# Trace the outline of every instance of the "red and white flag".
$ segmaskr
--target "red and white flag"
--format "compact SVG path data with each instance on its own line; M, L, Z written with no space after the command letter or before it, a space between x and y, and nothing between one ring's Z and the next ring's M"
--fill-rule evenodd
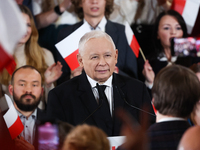
M19 9L17 6L16 2L12 0L1 0L0 3L0 71L4 69L2 68L6 68L10 75L14 70L16 65L14 60L13 57L12 58L14 48L20 39L25 35L26 29L26 27L23 19Z
M172 4L171 9L175 10L180 13L183 17L186 23L188 31L188 34L191 34L195 25L196 21L199 11L200 4L200 0L173 0Z
M124 23L125 27L125 32L128 42L129 45L133 51L136 57L138 58L139 54L140 45L139 44L130 26L127 21Z
M23 131L24 127L19 117L11 100L9 96L5 94L5 96L8 106L9 109L7 111L4 115L3 117L4 119L10 134L12 139L16 138L19 134Z
M79 65L77 58L78 50L78 45L81 38L84 34L91 31L86 24L85 22L83 25L76 30L71 34L61 41L55 45L61 55L69 66L71 70L73 70L80 66Z

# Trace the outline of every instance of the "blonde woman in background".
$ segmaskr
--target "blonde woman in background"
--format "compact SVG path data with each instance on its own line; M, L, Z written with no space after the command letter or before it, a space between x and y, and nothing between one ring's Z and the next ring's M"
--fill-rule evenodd
M54 61L52 53L46 49L40 47L37 42L38 40L38 32L35 26L34 22L33 17L30 11L26 6L20 5L19 6L23 17L27 26L27 30L26 34L22 38L17 45L14 51L14 55L13 56L15 60L17 65L16 68L20 67L24 65L29 65L33 66L41 72L43 78L43 82L45 89L45 94L44 99L47 100L47 95L49 91L50 90L54 87L53 82L54 82L60 77L62 73L61 68L62 70L62 66L60 62L54 63ZM0 76L0 82L2 85L2 93L4 93L8 94L8 86L11 79L11 77L5 69ZM40 104L40 108L44 108L45 106Z

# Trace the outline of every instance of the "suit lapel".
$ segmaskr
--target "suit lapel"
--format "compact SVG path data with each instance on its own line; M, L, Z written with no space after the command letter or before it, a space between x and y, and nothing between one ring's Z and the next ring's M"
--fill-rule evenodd
M83 26L83 21L81 21L77 23L74 25L73 31L77 30L82 24Z
M85 73L83 72L81 76L80 75L79 86L78 90L80 93L79 97L82 102L87 109L90 115L98 106L98 105L96 101L93 93L89 82L87 78Z

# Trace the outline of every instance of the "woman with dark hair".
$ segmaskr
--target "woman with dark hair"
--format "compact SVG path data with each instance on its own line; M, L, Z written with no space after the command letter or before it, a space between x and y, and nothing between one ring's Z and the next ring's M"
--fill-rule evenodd
M144 68L142 72L145 77L146 81L145 81L148 86L149 84L149 88L151 88L154 80L155 74L156 74L163 68L175 62L176 62L177 58L178 57L172 56L171 47L171 40L174 38L178 38L187 37L187 31L186 24L182 16L177 12L173 10L168 10L170 11L163 12L158 16L155 22L154 26L153 39L152 37L155 52L148 58L150 59L146 61L144 65Z
M22 14L23 19L26 24L27 28L26 34L21 38L15 48L13 56L17 65L16 69L24 65L30 65L34 67L38 70L39 70L43 78L43 82L45 89L45 100L47 100L47 97L48 91L54 87L53 82L54 82L61 76L62 72L61 70L62 66L60 62L56 63L54 63L54 61L52 53L46 49L43 48L38 45L38 32L36 27L34 21L33 17L30 11L27 7L23 5L19 5L19 8ZM11 80L11 77L5 69L0 76L0 81L2 85L2 89L4 93L8 94L8 86ZM43 107L45 106L40 106Z

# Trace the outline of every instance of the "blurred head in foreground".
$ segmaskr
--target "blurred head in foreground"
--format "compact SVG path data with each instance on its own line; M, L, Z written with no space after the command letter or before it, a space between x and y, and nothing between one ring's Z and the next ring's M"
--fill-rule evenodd
M76 127L69 133L64 142L64 144L62 150L109 150L110 148L109 142L105 133L100 129L94 126L90 126L85 124L84 125L80 125Z

